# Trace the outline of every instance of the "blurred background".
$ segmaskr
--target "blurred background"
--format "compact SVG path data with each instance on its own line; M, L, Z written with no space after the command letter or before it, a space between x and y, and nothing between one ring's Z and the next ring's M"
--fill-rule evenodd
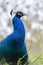
M26 32L26 36L25 39L28 53L29 57L30 65L33 63L33 65L37 65L35 64L39 65L43 65L43 0L0 0L0 41L7 37L7 36L13 32L12 19L12 18L15 14L14 13L12 17L10 16L10 12L13 8L14 12L15 12L19 10L19 11L23 11L26 15L27 13L27 16L25 16L22 18L25 28Z

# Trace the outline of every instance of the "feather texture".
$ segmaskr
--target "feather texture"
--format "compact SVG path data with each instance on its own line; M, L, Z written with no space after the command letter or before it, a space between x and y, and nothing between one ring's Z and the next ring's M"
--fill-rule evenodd
M0 42L0 61L4 56L6 60L6 62L11 63L9 62L14 62L14 63L18 61L18 59L22 57L24 55L28 53L27 52L25 42L25 29L23 24L20 18L19 18L15 16L14 16L12 20L13 25L14 29L14 32L8 36L7 35L7 39L6 37L3 41ZM28 55L26 55L26 56L24 61L27 62L25 60L27 60L28 59Z

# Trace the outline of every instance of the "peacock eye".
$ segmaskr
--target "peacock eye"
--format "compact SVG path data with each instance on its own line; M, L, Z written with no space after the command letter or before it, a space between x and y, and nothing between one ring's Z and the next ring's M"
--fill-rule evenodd
M21 16L21 13L19 13L17 14Z

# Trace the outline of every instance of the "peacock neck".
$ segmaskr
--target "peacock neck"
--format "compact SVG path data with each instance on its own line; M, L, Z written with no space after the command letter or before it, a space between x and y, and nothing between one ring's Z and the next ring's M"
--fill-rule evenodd
M19 18L15 16L13 19L13 23L14 31L16 31L16 30L20 33L25 36L25 29L23 24L20 18Z

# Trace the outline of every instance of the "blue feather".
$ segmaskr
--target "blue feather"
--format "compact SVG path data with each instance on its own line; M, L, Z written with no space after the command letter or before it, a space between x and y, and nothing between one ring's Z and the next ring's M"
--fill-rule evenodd
M25 29L23 24L21 20L21 19L16 16L14 16L12 20L13 25L14 29L13 33L8 36L6 36L8 37L4 39L0 44L0 61L4 56L7 62L14 62L12 61L16 62L15 61L17 62L19 58L20 58L24 55L28 53L27 52L25 42ZM28 55L27 54L25 60L29 59L28 58Z

